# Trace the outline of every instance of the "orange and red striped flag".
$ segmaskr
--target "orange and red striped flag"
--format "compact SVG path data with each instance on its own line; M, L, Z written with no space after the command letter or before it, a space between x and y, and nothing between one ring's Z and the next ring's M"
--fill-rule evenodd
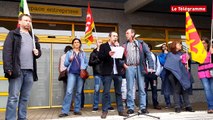
M207 52L204 47L201 41L196 29L190 16L188 12L186 12L186 44L188 45L189 51L191 54L191 58L192 60L200 63L204 63L205 60L207 55Z
M89 45L94 41L92 33L92 31L95 27L94 21L92 15L92 11L91 11L89 2L88 1L88 6L86 18L86 22L85 35L85 40L88 45Z

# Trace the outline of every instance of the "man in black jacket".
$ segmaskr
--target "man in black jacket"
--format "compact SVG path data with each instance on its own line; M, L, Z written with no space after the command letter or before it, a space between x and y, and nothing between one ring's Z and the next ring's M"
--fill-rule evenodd
M118 113L121 116L127 116L127 114L123 112L123 108L121 90L122 78L121 73L122 65L119 60L112 57L113 56L115 52L110 49L115 46L114 44L118 39L118 34L115 32L110 32L109 37L109 41L101 45L100 48L98 55L100 59L103 62L102 65L103 72L102 70L103 82L103 86L104 88L102 98L102 113L101 118L106 118L108 111L109 100L110 92L110 88L112 80L113 78L114 82L114 86L116 98L116 101Z
M31 16L30 16L26 14L23 14L19 16L19 20L18 21L20 28L18 28L9 32L4 43L3 54L3 65L5 76L5 77L9 79L9 93L6 110L6 120L16 120L16 109L18 104L18 120L22 120L20 119L26 120L27 108L27 104L29 100L30 93L31 87L32 89L33 82L38 80L36 69L36 59L40 57L41 56L40 45L39 45L37 37L35 37L35 42L33 41L32 34L30 31L30 29L32 22Z
M98 111L99 97L101 82L103 78L101 74L102 64L102 63L98 57L99 50L100 48L101 43L102 45L102 40L99 39L99 41L98 39L96 43L97 47L97 48L93 50L93 51L90 55L89 62L89 66L92 66L93 70L94 80L94 90L93 105L93 112L94 112ZM112 108L111 106L110 95L109 97L109 106L108 110L114 110L113 106Z

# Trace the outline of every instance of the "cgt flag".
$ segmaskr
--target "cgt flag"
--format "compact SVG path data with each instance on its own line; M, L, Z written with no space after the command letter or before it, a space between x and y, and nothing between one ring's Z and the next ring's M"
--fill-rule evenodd
M189 51L191 54L191 56L192 60L200 63L204 63L205 60L207 55L207 52L204 47L197 32L192 20L188 12L186 12L186 44L188 45Z
M94 41L92 33L92 29L93 30L95 26L94 21L92 15L92 11L91 11L89 2L88 1L88 6L86 18L86 22L85 35L85 40L88 45L89 45Z

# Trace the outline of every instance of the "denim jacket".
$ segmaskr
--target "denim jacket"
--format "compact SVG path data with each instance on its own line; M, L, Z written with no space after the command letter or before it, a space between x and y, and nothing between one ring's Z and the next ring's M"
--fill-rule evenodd
M88 60L87 60L85 52L81 51L79 53L81 61L81 64L80 69L87 69L88 65ZM72 64L72 61L70 61L70 56L72 56L74 52L72 51L74 50L71 50L66 53L65 63L64 61L64 66L69 68Z

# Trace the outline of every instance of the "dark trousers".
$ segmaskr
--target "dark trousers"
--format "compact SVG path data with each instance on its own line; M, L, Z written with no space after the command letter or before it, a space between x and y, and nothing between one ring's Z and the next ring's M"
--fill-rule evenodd
M180 108L181 106L181 102L180 100L182 94L184 105L185 103L185 107L191 107L191 105L189 99L189 95L187 91L184 91L178 79L171 73L168 75L168 78L172 86L174 93L173 91L173 95L175 106L175 108Z
M121 91L122 77L118 75L111 75L107 76L103 76L103 81L102 79L103 85L104 89L103 87L102 102L102 111L104 112L108 112L108 110L110 102L109 100L111 84L112 80L114 80L114 85L116 100L117 108L118 112L122 112L123 111L122 96Z
M148 96L147 91L149 87L149 83L150 84L152 93L152 100L153 106L158 106L159 104L157 98L157 75L156 77L155 73L149 73L145 75L145 90L147 95L146 99L147 107L148 105Z
M170 95L164 95L164 99L165 99L166 106L171 106Z

